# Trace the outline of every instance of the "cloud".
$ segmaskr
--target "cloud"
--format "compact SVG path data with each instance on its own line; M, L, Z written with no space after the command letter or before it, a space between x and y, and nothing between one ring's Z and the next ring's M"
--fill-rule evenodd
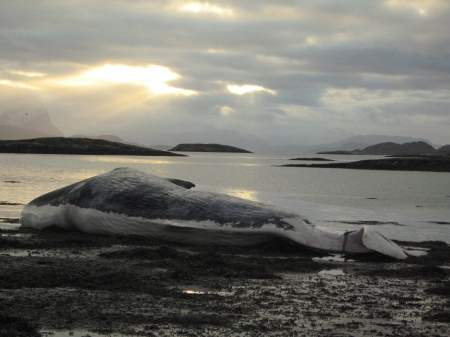
M152 135L174 132L187 132L211 127L235 130L243 134L250 133L274 142L313 142L322 139L327 132L337 127L350 133L378 133L381 127L395 122L398 127L389 127L392 134L406 135L410 133L439 142L448 142L449 132L443 129L445 111L449 110L450 37L447 32L450 4L445 0L375 0L370 2L321 0L287 1L146 1L142 0L86 1L57 1L7 0L2 2L0 16L0 81L5 85L33 88L46 105L55 123L64 133L102 133L115 132L126 139L138 136L141 143L158 141L143 130L152 130ZM158 68L171 77L163 81L148 80ZM91 82L88 87L67 87L68 79ZM228 88L239 90L261 88L241 95L233 94ZM120 70L128 72L121 78L107 79ZM155 95L157 83L162 89L161 95Z

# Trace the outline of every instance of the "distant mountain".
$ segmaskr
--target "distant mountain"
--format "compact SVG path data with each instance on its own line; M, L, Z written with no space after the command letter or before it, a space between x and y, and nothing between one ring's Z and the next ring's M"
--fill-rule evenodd
M364 149L369 146L377 144L390 142L402 144L410 142L416 142L420 141L433 145L429 140L421 138L408 137L400 136L376 135L356 135L341 141L333 143L314 146L307 149L307 152L315 153L319 152L340 151L352 151L358 149Z
M220 152L241 153L251 153L251 152L243 149L231 146L219 144L202 144L199 143L195 144L180 144L171 149L170 151L179 151L202 152Z
M0 140L10 140L27 139L45 137L49 137L52 136L48 134L34 129L28 129L11 126L5 125L0 125Z
M319 154L344 154L367 155L428 155L436 153L436 149L427 143L422 141L412 142L401 144L391 142L387 142L373 145L366 147L362 150L344 151L329 151L319 152Z
M369 146L358 152L360 154L375 155L384 155L407 154L430 154L436 152L436 149L427 143L422 141L417 141L419 142L414 142L399 144L391 142L387 142Z
M182 156L184 155L163 151L155 150L138 146L130 145L98 139L78 138L50 137L52 138L43 138L19 140L4 140L0 141L0 153L22 153L45 154L66 154L89 155L127 155L150 156Z
M15 88L7 86L0 86L0 127L2 125L0 139L17 139L33 137L52 136L64 136L61 132L52 122L45 106L38 98L35 93L31 90L20 88ZM4 127L12 127L9 131ZM17 134L12 133L17 131Z
M150 145L149 147L153 149L161 150L164 151L168 151L174 147L173 145Z
M122 139L121 137L113 135L102 135L96 136L78 135L73 135L68 138L79 138L98 139L106 140L108 141L115 142L132 145L144 147L148 147L138 143L132 142L128 142ZM170 148L169 146L167 149Z
M440 153L445 153L450 154L450 145L445 145L441 147L437 150Z
M23 107L5 109L0 112L0 125L14 127L24 129L35 130L42 133L46 135L55 136L64 136L61 132L52 122L45 108L37 107L31 107Z
M163 144L187 144L205 143L218 144L225 144L236 147L248 149L249 151L256 152L267 152L270 146L266 141L252 134L242 134L236 131L228 129L210 128L206 128L197 131L187 132L170 133L160 139L159 142Z

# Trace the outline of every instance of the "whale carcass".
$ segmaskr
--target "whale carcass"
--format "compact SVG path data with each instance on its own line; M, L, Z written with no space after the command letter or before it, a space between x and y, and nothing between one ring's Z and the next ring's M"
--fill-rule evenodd
M191 190L192 183L176 179L166 179L129 168L119 168L114 170L76 183L43 195L35 199L24 207L20 220L21 226L39 229L50 226L56 226L69 230L76 230L88 233L112 235L138 235L154 237L167 241L192 244L252 245L277 238L287 239L307 247L334 252L355 253L377 252L403 260L409 255L417 255L421 252L407 251L369 227L365 227L353 232L339 233L318 228L307 219L298 213L278 207L223 194Z

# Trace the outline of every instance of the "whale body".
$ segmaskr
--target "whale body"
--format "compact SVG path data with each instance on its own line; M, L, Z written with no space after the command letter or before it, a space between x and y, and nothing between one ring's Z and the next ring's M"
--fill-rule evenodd
M421 255L423 252L405 250L376 231L366 226L357 231L341 233L321 229L315 226L306 218L298 213L275 206L260 203L224 194L190 190L196 185L182 180L162 178L130 168L119 168L112 171L87 179L40 196L25 206L21 215L20 222L22 226L40 229L50 226L57 226L67 230L77 230L87 233L111 235L139 235L153 237L172 242L191 244L252 245L278 238L289 240L313 249L345 253L360 253L377 252L403 260L409 255Z

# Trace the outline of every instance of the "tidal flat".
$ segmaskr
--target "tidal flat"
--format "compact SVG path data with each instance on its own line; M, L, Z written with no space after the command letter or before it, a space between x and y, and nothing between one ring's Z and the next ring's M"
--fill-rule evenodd
M43 231L23 230L0 230L0 336L281 336L448 336L450 331L450 248L448 244L436 241L419 242L397 242L403 246L429 251L427 256L397 260L374 254L345 256L312 251L281 241L245 248L210 246L189 246L169 243L141 237L112 237L92 235L49 228Z

